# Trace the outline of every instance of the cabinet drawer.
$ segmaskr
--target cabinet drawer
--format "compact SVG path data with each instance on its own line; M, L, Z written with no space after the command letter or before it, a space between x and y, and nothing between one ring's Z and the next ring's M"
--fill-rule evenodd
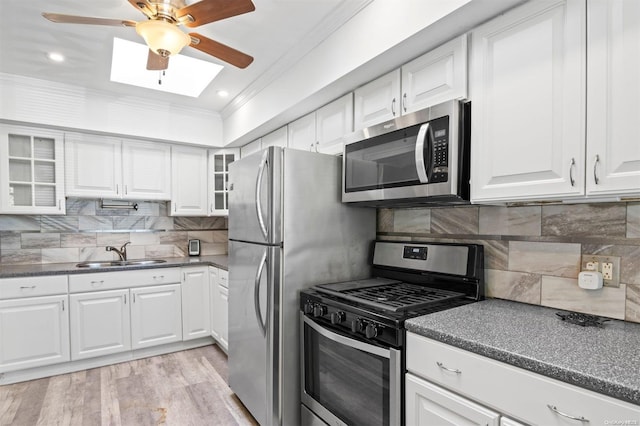
M73 293L124 288L130 288L142 286L167 284L181 282L180 268L160 268L156 269L95 273L74 275L69 276L69 292Z
M219 285L223 287L228 288L228 271L220 269L219 270L218 278L219 280Z
M528 423L550 425L565 425L569 418L557 412L589 420L590 424L605 424L613 419L629 419L640 422L640 407L632 404L515 367L411 333L407 333L407 370L426 379L469 397L497 410Z
M0 279L0 299L8 299L24 297L53 295L58 294L65 294L68 290L67 285L68 279L66 275L61 275L57 276L45 276L25 277Z

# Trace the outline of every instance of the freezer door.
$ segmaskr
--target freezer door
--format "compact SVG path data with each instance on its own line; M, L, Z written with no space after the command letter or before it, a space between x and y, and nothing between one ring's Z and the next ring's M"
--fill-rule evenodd
M278 355L277 335L272 331L278 329L278 321L274 316L274 298L279 288L278 280L281 248L234 241L230 241L229 248L230 259L229 270L229 352L228 360L229 374L229 385L260 425L273 424L274 413L278 416Z
M255 153L230 164L229 169L229 208L228 231L229 239L267 244L278 244L282 243L280 198L281 188L281 164L282 152L280 147L270 147L265 150Z

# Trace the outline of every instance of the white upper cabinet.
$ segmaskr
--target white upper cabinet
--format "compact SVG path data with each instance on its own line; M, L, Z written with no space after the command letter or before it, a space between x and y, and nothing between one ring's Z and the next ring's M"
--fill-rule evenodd
M586 191L588 196L628 195L637 196L640 192L640 128L637 121L640 116L640 106L637 101L640 95L640 3L636 0L588 0L587 41L588 45L587 86L587 145L586 168Z
M228 185L229 165L234 161L238 159L240 155L239 149L235 148L210 150L208 156L208 171L209 187L208 192L209 216L228 216Z
M267 148L271 146L286 147L288 139L287 138L287 127L286 125L266 135L261 138L261 148L263 149Z
M261 138L260 138L248 143L240 148L240 154L242 158L243 158L251 154L259 151L262 149L261 144Z
M324 106L316 111L316 140L315 151L334 155L342 153L344 143L343 138L346 135L353 132L353 92L348 94Z
M586 10L584 0L560 1L530 2L506 13L474 30L471 35L472 41L470 67L470 98L472 102L471 185L472 202L511 201L541 199L575 198L584 195L586 39Z
M354 91L354 129L358 130L392 119L406 113L413 112L452 99L463 98L467 97L467 38L465 34L442 45L397 69L365 85L358 88Z
M401 91L400 83L401 79L401 70L397 69L365 85L354 90L354 129L357 130L371 126L394 118L401 115L400 107Z
M314 150L316 139L316 116L315 111L288 124L288 148L310 151Z
M172 171L171 175L172 183L172 198L170 211L170 215L181 216L207 216L208 194L207 161L207 149L203 148L180 146L173 146L171 155Z
M123 187L124 191L123 198L128 198L150 200L170 200L171 178L171 146L167 144L148 142L123 141Z
M170 200L171 153L169 145L161 143L130 141L109 137L86 134L65 134L66 195L79 197L147 200Z
M291 148L329 154L341 154L343 146L343 137L353 131L353 93L348 94L293 122L288 124L288 146Z
M402 66L402 113L412 112L453 99L465 98L467 94L467 35L465 34L442 45L432 50L418 58Z
M63 133L42 129L35 129L24 127L4 125L0 125L0 213L15 214L64 214L65 210Z

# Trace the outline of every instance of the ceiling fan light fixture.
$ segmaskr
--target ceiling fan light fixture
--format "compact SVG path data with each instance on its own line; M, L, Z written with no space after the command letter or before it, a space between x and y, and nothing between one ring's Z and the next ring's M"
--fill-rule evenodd
M178 54L183 48L191 43L191 38L183 32L175 25L165 21L159 20L148 20L136 23L136 32L143 37L149 48L156 53L162 56L168 56Z

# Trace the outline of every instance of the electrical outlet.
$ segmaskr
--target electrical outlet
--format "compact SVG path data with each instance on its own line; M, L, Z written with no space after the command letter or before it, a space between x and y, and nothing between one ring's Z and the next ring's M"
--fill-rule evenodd
M611 262L604 262L602 265L602 269L603 279L606 280L612 280L613 276L613 263Z
M582 255L580 271L586 271L601 272L603 276L603 285L606 287L620 287L620 257L614 256L590 255Z
M599 263L594 261L589 261L591 262L587 262L585 267L587 271L599 271Z

